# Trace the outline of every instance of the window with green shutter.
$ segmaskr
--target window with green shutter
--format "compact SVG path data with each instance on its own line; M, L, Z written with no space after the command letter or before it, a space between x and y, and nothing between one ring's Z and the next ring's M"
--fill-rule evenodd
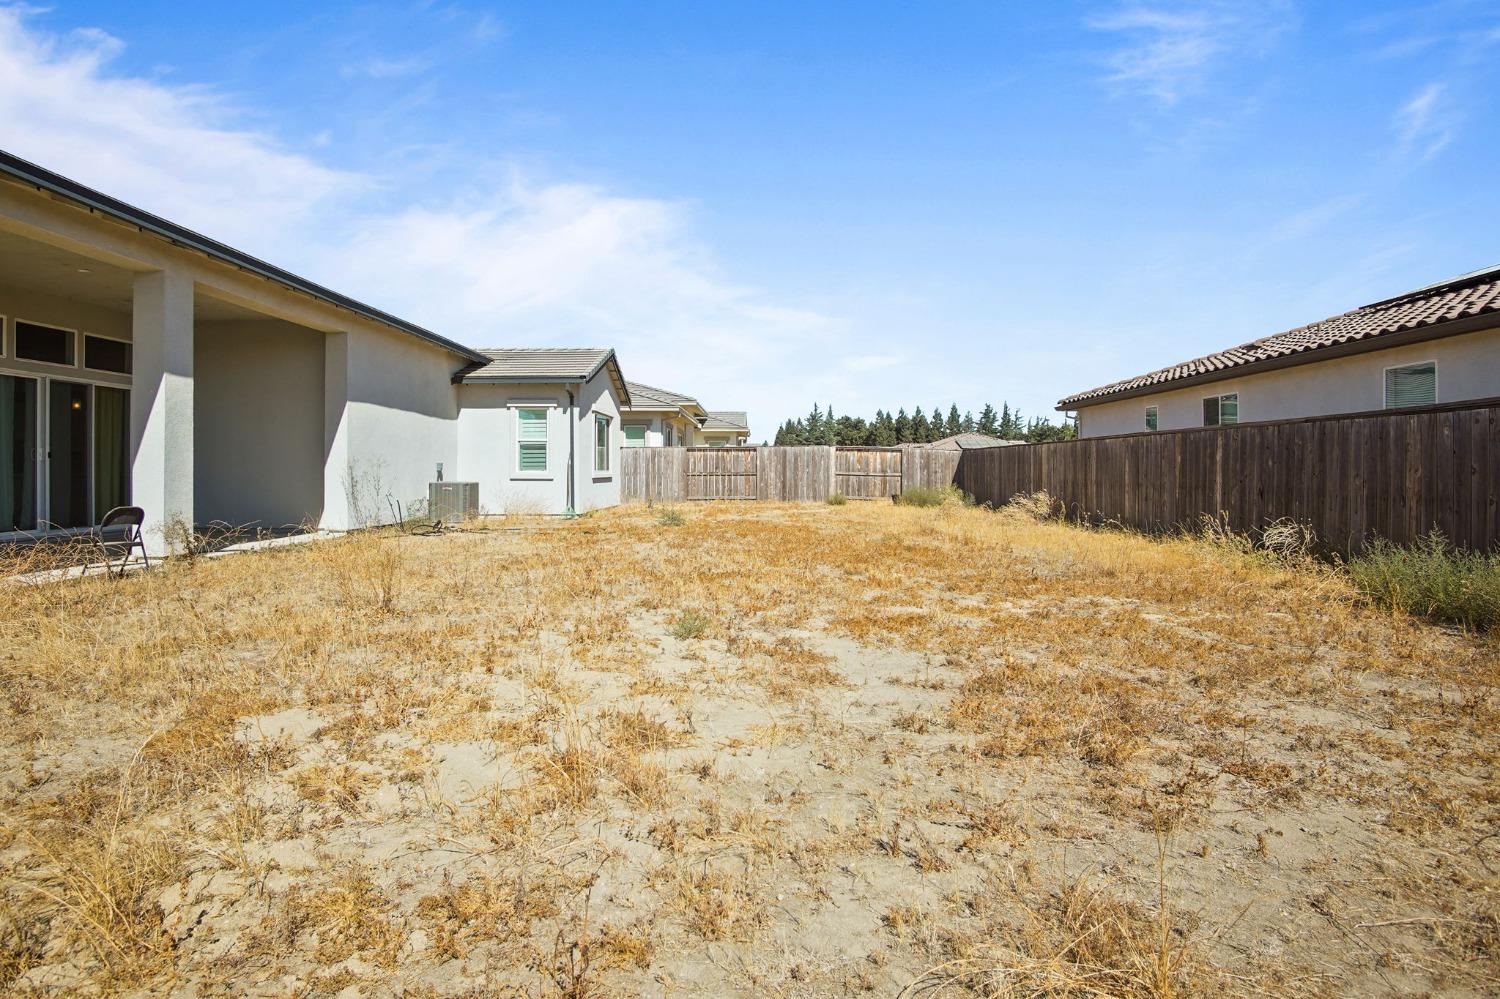
M646 437L647 427L643 425L632 425L628 424L623 427L625 447L646 447Z
M1385 408L1401 408L1436 405L1436 362L1429 361L1385 369Z
M524 473L546 472L548 468L548 412L546 408L516 408L517 470Z
M594 471L599 472L607 472L609 468L609 435L611 419L606 415L596 413L594 417L595 436L594 459Z

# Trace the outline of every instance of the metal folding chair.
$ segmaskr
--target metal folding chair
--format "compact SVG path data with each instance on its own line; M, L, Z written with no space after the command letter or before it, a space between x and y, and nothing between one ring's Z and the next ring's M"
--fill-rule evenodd
M149 558L145 549L142 530L145 514L141 507L116 507L107 512L97 528L97 539L105 558L106 567L115 575L122 577L133 550L139 548L146 568L149 568ZM112 553L116 550L122 550L122 558L117 570L112 564Z

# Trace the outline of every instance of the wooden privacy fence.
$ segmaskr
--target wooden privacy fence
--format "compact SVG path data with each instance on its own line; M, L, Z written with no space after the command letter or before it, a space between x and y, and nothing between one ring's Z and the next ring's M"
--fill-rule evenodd
M883 499L915 486L947 486L953 482L959 453L918 449L799 446L795 447L653 448L627 448L622 451L622 502L706 500L720 499L823 502L835 491L852 498Z
M1460 405L1144 434L962 452L955 482L979 501L1002 504L1016 494L1045 490L1081 519L1116 521L1141 530L1157 532L1195 524L1204 516L1222 516L1235 531L1256 532L1285 517L1310 524L1322 542L1345 553L1360 550L1372 535L1409 545L1435 527L1457 545L1483 551L1500 549L1500 399Z

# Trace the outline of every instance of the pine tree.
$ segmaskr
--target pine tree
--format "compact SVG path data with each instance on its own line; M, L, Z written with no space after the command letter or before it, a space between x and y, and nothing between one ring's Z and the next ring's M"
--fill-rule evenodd
M971 411L966 411L961 422L961 433L973 433L976 429L976 421Z
M946 423L940 407L935 406L931 412L929 419L929 432L931 435L928 442L932 442L941 439L945 434Z
M820 444L823 432L823 417L820 407L815 403L810 414L805 420L802 444Z
M919 406L912 418L912 425L911 436L914 443L929 443L933 441L931 423Z
M957 408L956 404L952 404L949 409L946 422L946 432L945 436L953 436L963 432L962 419Z
M907 444L913 442L912 421L903 407L899 409L893 425L897 444Z
M998 436L999 428L997 415L992 405L986 402L976 426L977 432L991 436Z

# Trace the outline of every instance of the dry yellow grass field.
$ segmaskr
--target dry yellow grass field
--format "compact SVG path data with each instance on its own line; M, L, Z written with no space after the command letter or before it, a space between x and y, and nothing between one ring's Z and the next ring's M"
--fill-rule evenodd
M1156 541L960 507L921 509L853 503L842 506L691 505L665 523L660 510L627 507L567 523L494 526L434 537L376 534L167 567L124 579L4 587L0 809L0 991L18 994L455 996L756 995L1096 996L1493 994L1500 984L1497 644L1365 607L1336 573L1191 540Z

